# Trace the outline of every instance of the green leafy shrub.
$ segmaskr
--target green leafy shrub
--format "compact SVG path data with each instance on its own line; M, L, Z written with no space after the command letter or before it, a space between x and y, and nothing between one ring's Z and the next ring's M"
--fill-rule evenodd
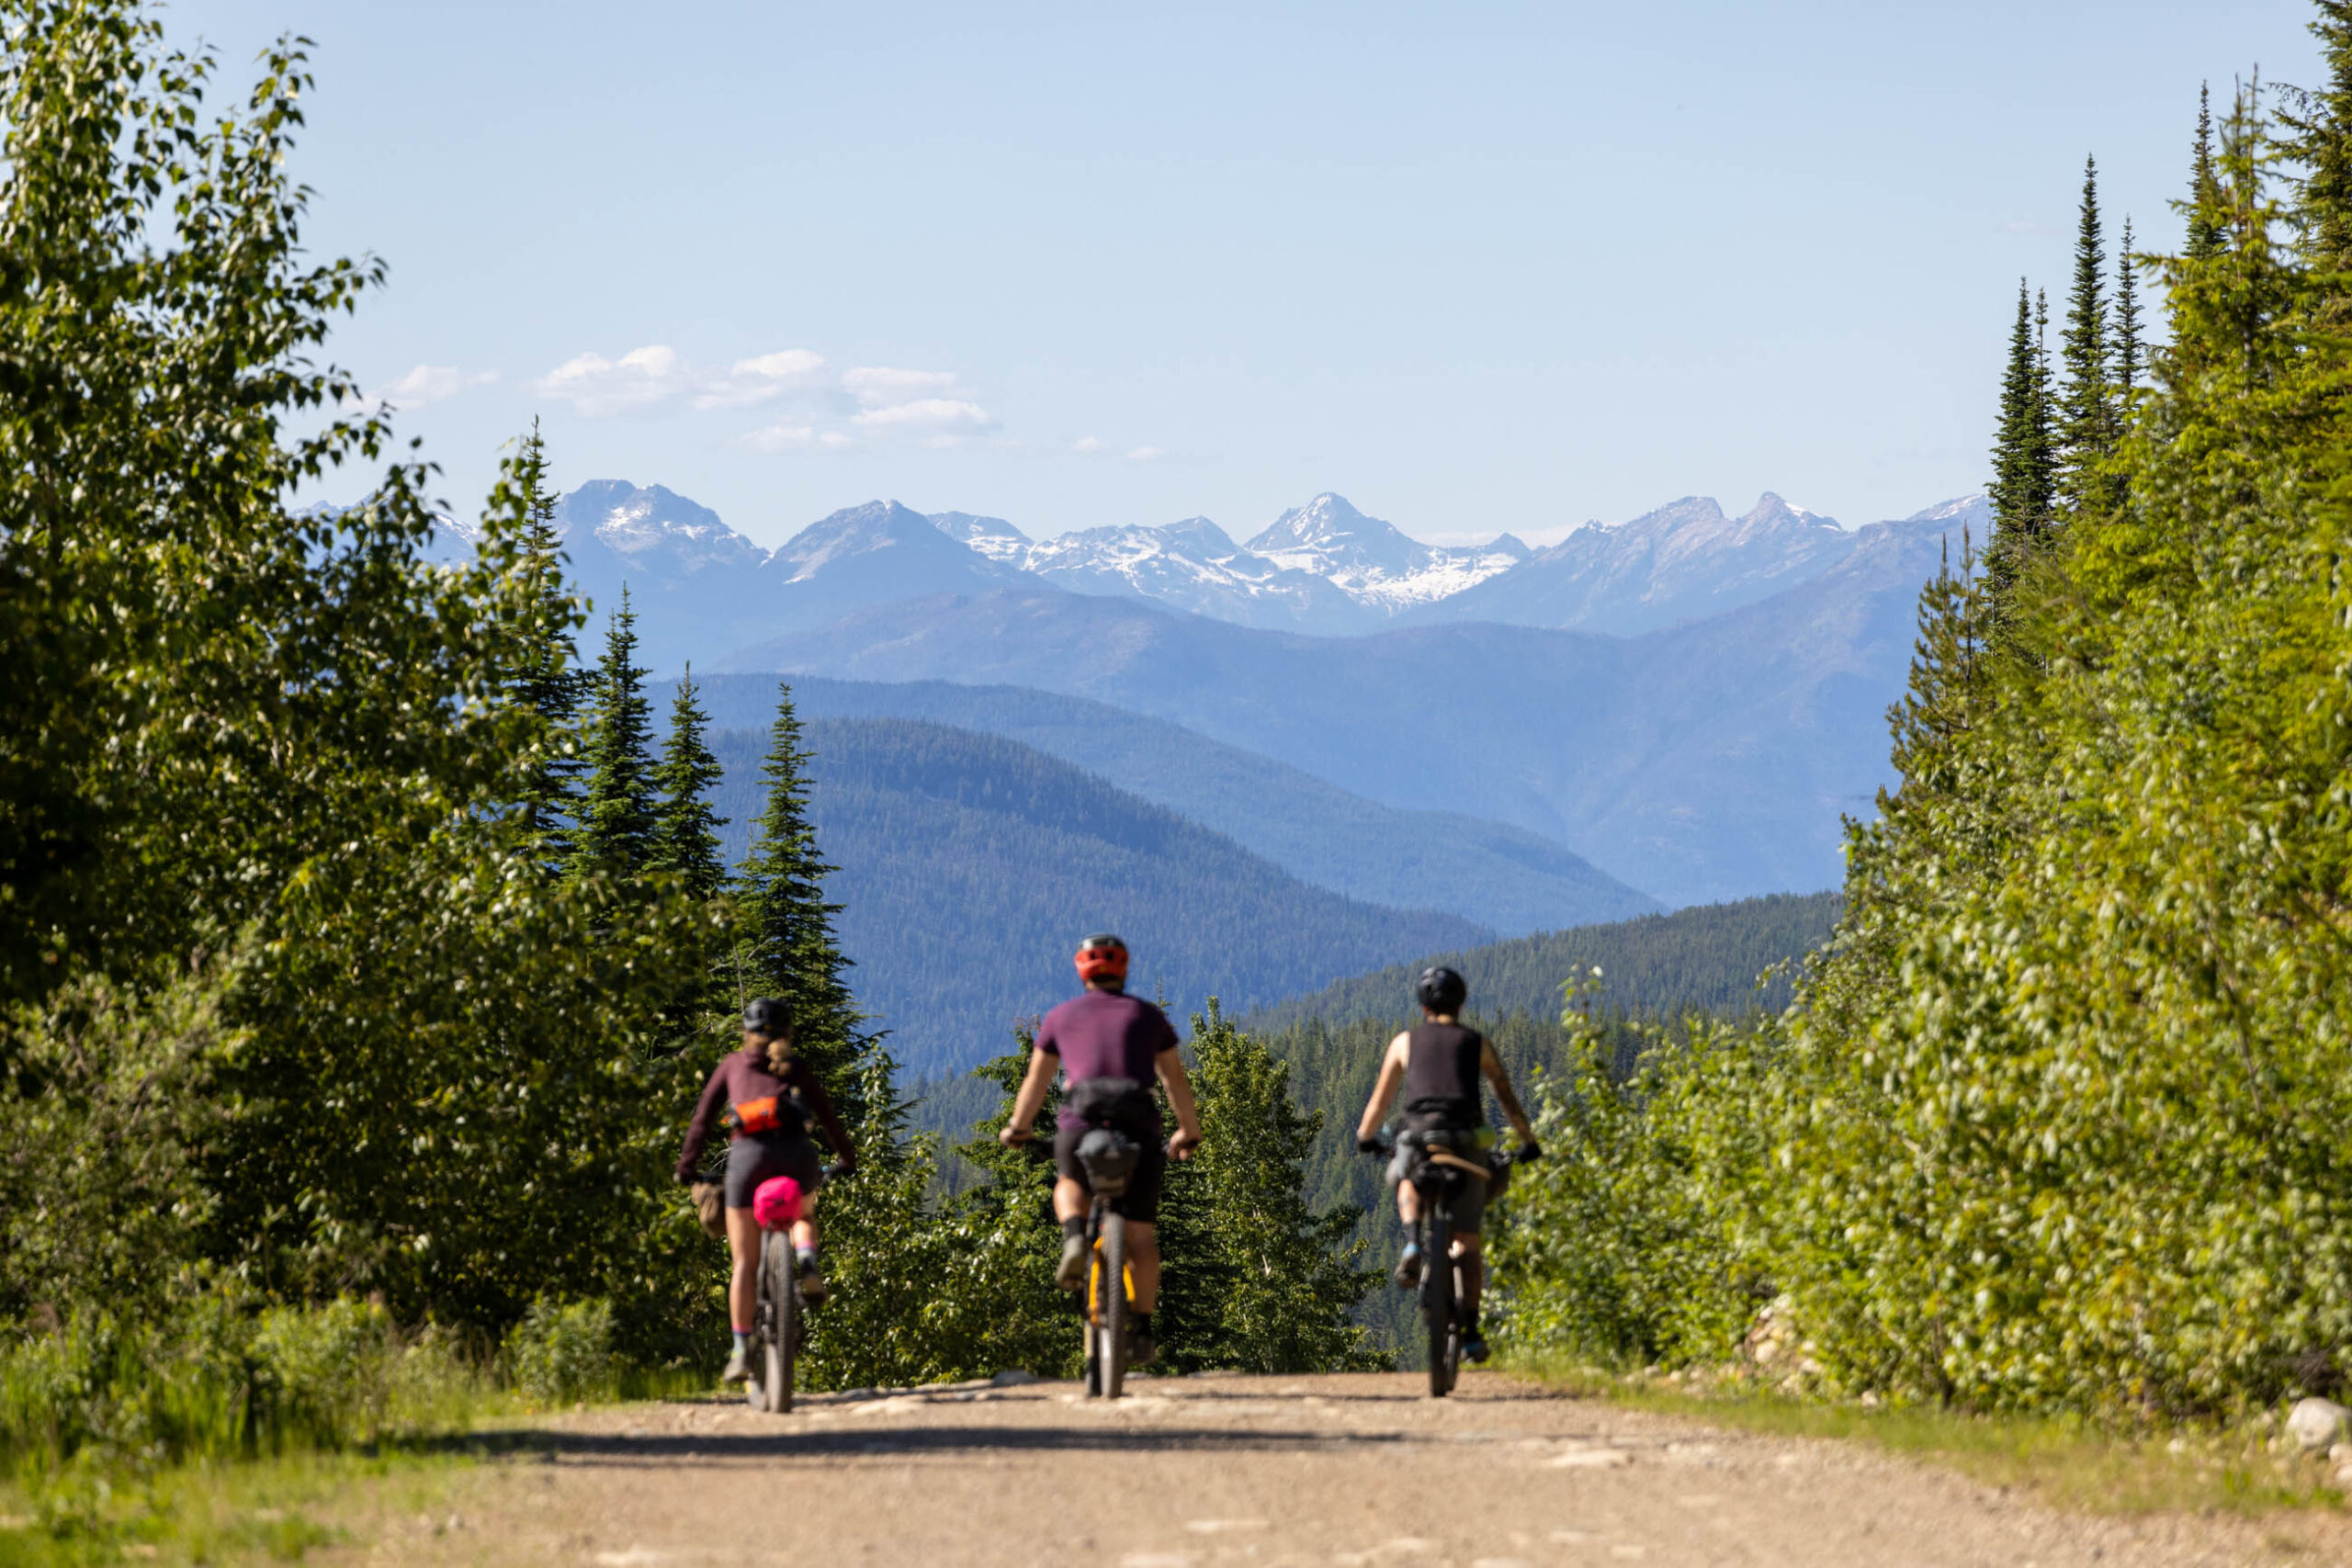
M534 1302L509 1338L507 1352L511 1372L517 1386L537 1404L549 1405L611 1394L618 1371L615 1349L615 1317L612 1304L604 1299L560 1303L543 1297Z

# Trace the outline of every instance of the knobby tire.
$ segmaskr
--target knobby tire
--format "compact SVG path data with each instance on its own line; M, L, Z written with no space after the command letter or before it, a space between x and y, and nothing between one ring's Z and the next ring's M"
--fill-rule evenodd
M1126 1242L1124 1218L1114 1212L1104 1214L1098 1255L1102 1288L1098 1299L1102 1393L1104 1397L1115 1399L1122 1396L1127 1352L1126 1335Z

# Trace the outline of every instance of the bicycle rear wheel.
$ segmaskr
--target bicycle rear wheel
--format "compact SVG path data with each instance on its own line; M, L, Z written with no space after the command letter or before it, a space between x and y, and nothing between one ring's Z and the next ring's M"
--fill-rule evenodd
M1124 1218L1114 1213L1105 1214L1096 1257L1100 1275L1097 1315L1102 1392L1106 1399L1122 1396L1127 1352L1126 1335L1126 1251Z
M1458 1345L1454 1330L1454 1272L1450 1254L1452 1237L1449 1218L1441 1206L1426 1224L1427 1240L1423 1257L1421 1303L1426 1325L1429 1385L1431 1397L1443 1397L1451 1391Z
M776 1304L773 1319L775 1337L767 1350L767 1367L773 1382L768 1407L772 1413L788 1413L792 1407L797 1348L803 1326L799 1320L802 1304L797 1283L797 1258L788 1232L772 1234L770 1288Z

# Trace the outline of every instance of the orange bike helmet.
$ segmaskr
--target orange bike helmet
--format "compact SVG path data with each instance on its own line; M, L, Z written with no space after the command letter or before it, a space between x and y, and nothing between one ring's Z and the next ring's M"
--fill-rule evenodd
M1090 982L1104 977L1124 981L1128 974L1129 955L1125 943L1115 934L1099 933L1086 937L1074 955L1077 971L1082 981Z

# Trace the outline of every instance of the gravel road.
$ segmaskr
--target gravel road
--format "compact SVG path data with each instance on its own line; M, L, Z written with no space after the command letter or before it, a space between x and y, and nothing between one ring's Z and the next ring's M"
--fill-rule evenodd
M708 1563L984 1565L1085 1562L1116 1568L1316 1565L1319 1568L1510 1568L1513 1565L1976 1565L2352 1563L2352 1528L2339 1516L2110 1518L2055 1513L1955 1475L1846 1444L1746 1436L1581 1399L1474 1371L1451 1400L1428 1400L1413 1375L1142 1380L1117 1404L1084 1400L1073 1384L948 1388L884 1397L819 1396L783 1418L714 1401L643 1404L582 1413L552 1423L531 1457L499 1461L467 1478L447 1518L377 1521L365 1540L327 1559L659 1568Z

